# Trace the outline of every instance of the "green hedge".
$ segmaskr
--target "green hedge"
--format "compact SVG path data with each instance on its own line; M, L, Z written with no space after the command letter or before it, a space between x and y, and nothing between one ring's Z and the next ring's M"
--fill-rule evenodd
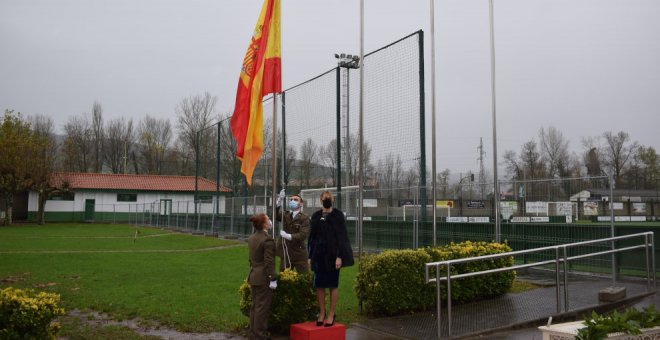
M52 321L60 315L64 315L64 309L57 306L60 299L59 294L43 292L36 293L31 290L22 290L10 287L5 289L0 290L0 339L55 339L61 325Z
M269 319L269 329L278 332L288 331L291 324L299 323L315 319L318 312L318 304L315 291L313 287L313 275L311 272L300 274L290 269L287 269L279 275L277 288L274 290ZM240 305L241 312L246 316L249 316L251 304L251 291L250 286L245 280L238 290L241 296Z
M375 255L367 256L362 259L362 270L356 277L356 293L368 313L375 315L392 315L407 311L422 310L435 305L435 285L425 283L424 268L425 263L509 252L511 248L505 244L468 241L434 248L422 248L415 250L389 250ZM461 303L504 294L509 290L515 277L515 271L505 272L460 279L452 280L452 303ZM452 274L472 272L509 266L513 265L513 257L461 264L451 267ZM446 301L446 284L441 284L441 296ZM446 271L444 269L440 276L445 276ZM430 275L435 276L434 270Z

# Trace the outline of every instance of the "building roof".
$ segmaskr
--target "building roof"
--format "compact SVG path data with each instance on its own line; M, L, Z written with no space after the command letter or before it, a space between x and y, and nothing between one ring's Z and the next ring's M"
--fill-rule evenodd
M123 174L83 173L53 173L51 179L51 184L55 186L61 186L67 181L71 189L92 189L150 191L164 191L195 192L195 176L149 175ZM216 192L216 182L198 176L198 191L211 192ZM221 185L220 192L231 192L231 189Z

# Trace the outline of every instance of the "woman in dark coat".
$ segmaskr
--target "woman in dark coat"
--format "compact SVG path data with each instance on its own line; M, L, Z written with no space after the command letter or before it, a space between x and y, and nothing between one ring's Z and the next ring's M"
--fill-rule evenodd
M308 251L311 267L314 273L314 284L319 305L319 314L317 320L317 326L332 327L335 321L335 311L338 295L339 272L341 267L346 267L354 264L354 260L352 250L347 233L345 219L343 212L332 207L333 197L329 191L324 191L320 197L323 208L311 215L311 230L308 242ZM326 289L330 290L330 306L326 315L325 306Z

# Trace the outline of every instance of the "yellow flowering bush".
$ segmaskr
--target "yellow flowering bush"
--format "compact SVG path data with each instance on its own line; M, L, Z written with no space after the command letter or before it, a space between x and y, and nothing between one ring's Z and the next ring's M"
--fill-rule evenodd
M288 331L290 325L296 323L307 321L315 320L315 316L318 311L318 304L313 286L313 274L310 272L302 274L290 269L287 269L279 275L277 288L274 290L269 321L269 329L276 331ZM241 295L240 306L241 312L245 315L249 317L251 302L251 287L245 280L239 288L240 297Z
M435 285L425 283L424 272L425 263L508 252L512 249L505 244L467 241L459 244L452 243L441 247L410 250L389 250L378 254L362 257L362 270L356 277L356 293L368 313L376 315L391 315L407 311L422 310L435 305ZM460 303L507 293L512 284L516 274L512 271L474 277L452 280L452 303ZM452 266L452 274L472 272L509 266L513 265L513 258L508 257L494 260L480 261ZM441 298L446 299L446 285L441 283ZM436 276L433 270L429 275ZM439 276L445 276L445 270Z
M0 339L55 339L60 327L59 323L52 321L57 317L64 314L64 309L59 307L60 296L54 293L42 292L36 293L31 290L23 290L10 287L5 289L0 290Z

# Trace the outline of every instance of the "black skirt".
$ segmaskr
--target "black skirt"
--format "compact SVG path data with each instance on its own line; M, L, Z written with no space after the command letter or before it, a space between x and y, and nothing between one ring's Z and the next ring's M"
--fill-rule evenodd
M339 273L340 271L334 268L326 268L326 261L321 260L319 261L314 261L312 269L314 273L314 288L338 288L339 278Z

